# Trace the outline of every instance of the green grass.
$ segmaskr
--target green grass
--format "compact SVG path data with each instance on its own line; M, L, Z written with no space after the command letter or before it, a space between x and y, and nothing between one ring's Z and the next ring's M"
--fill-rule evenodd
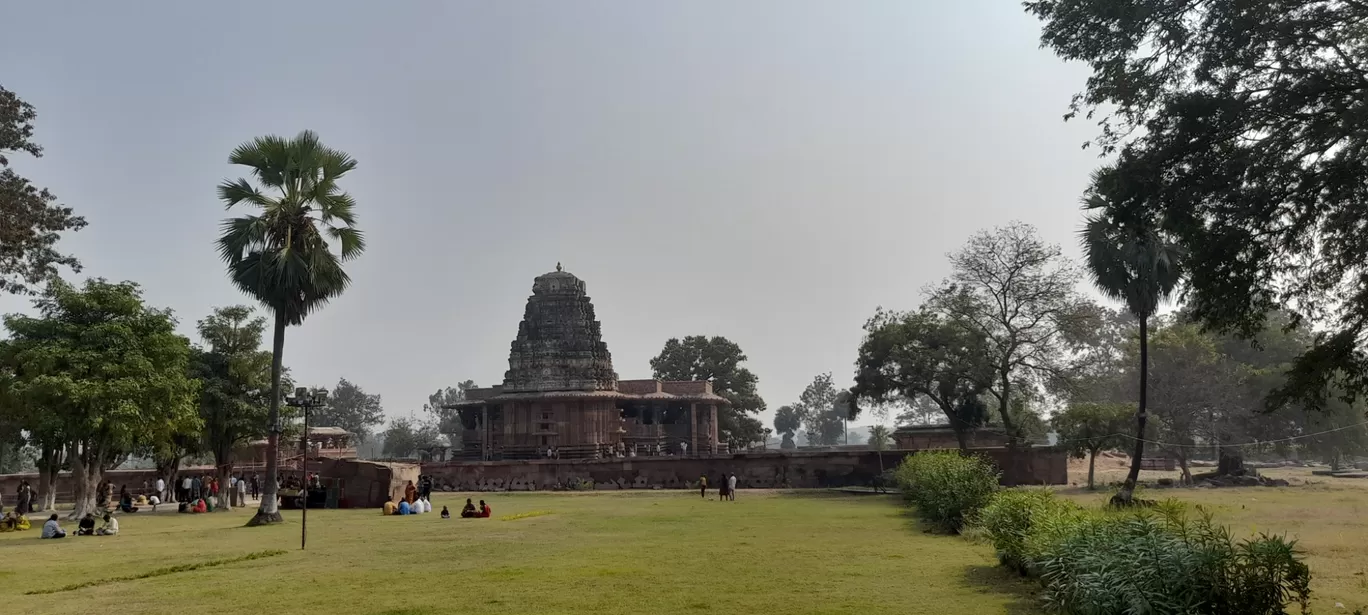
M413 517L383 517L376 511L311 511L309 551L298 552L299 512L286 512L288 524L269 528L241 528L250 513L123 515L120 536L38 541L38 531L0 534L0 600L7 612L183 614L189 612L262 614L258 602L272 602L273 612L399 615L538 613L826 613L957 615L1039 615L1034 586L998 569L989 547L956 537L924 533L893 497L786 492L742 492L736 503L702 501L690 491L482 494L495 509L495 520L441 520L436 513ZM1218 519L1244 534L1266 531L1297 536L1313 571L1314 613L1350 612L1368 601L1368 481L1298 477L1313 484L1283 489L1149 490L1144 497L1176 497L1214 509ZM1071 489L1064 496L1099 506L1108 494ZM440 494L435 504L459 509L466 495ZM283 555L236 562L246 555L284 549Z
M462 612L499 613L823 613L1036 614L1029 587L996 570L989 550L957 538L922 533L893 497L743 491L735 504L701 500L689 491L538 494L482 494L495 509L495 520L443 520L435 513L413 517L383 517L376 511L310 511L309 550L298 552L299 512L286 513L289 524L267 528L242 528L249 513L124 515L118 537L72 537L58 541L38 541L36 532L0 534L0 584L0 601L8 612L63 613L263 613L257 603L272 602L271 612L412 615ZM289 550L283 555L208 567L203 564L275 549ZM466 497L440 493L435 505L458 509ZM24 595L89 583L93 585L46 595Z

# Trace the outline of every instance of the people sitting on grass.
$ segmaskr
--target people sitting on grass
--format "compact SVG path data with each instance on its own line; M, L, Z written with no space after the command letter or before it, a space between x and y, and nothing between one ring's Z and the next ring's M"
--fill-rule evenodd
M40 538L45 539L56 539L65 538L68 534L60 527L57 514L52 514L46 523L44 524Z
M460 514L461 518L473 518L479 515L476 508L473 504L471 499L468 498L467 501Z
M0 521L0 532L23 531L28 531L31 527L30 523L26 516L15 511L11 511L4 516Z
M403 515L408 515L413 514L411 505L406 499L399 501L398 510L398 514L402 516Z
M387 500L383 506L383 515L387 516L391 516L397 514L398 505L396 501ZM398 499L396 495L396 500Z
M103 517L103 523L100 528L95 533L100 536L110 536L117 535L119 531L118 521L113 515L106 513Z
M78 523L78 527L77 536L91 536L95 535L95 519L93 514L87 513Z
M138 508L133 505L133 500L131 494L128 490L126 485L122 485L120 493L119 508L123 513L137 513Z
M451 519L451 514L447 506L444 505L441 511L441 519Z
M478 516L482 518L487 518L491 517L492 512L490 507L486 504L484 500L480 500L480 512Z

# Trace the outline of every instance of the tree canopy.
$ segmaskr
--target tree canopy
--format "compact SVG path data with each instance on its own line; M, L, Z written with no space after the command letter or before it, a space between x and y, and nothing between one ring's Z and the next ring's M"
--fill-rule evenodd
M75 257L58 252L56 244L63 232L80 230L86 226L84 218L75 215L72 209L58 204L56 197L45 188L38 188L9 168L9 155L21 152L40 158L44 150L32 140L36 110L10 90L0 87L0 292L34 294L34 287L57 275L59 266L80 272L80 263Z
M358 385L342 377L329 395L325 406L314 410L311 414L313 423L318 426L341 427L362 441L371 435L371 428L384 422L384 411L380 395L367 393Z
M1267 315L1279 309L1288 309L1296 321L1308 320L1324 333L1293 363L1289 377L1269 399L1275 406L1294 398L1323 406L1332 387L1350 395L1368 392L1368 242L1362 241L1368 217L1363 188L1368 177L1368 134L1360 129L1362 110L1368 102L1368 40L1362 33L1368 5L1357 0L1270 0L1262 2L1180 2L1173 0L1036 0L1024 3L1027 11L1042 21L1041 44L1064 59L1085 63L1092 72L1065 118L1083 114L1100 122L1099 144L1113 159L1097 174L1088 191L1106 197L1105 215L1115 221L1156 229L1183 251L1187 264L1185 302L1192 316L1208 328L1251 337L1265 329Z
M799 401L793 406L805 429L809 446L830 446L840 443L844 432L845 421L849 418L850 399L848 391L841 391L834 386L832 373L818 374L801 394Z
M927 400L942 412L958 438L961 449L968 449L968 435L985 422L987 407L981 400L994 376L993 366L989 363L985 337L976 328L950 323L947 317L930 310L902 313L879 309L865 325L865 335L858 352L855 381L852 392L857 398L877 403L885 403L895 399L907 400L911 405Z
M682 339L674 338L668 339L662 350L650 363L655 378L667 380L712 380L714 392L730 401L732 406L718 409L719 437L728 441L733 448L742 448L763 439L763 425L753 415L763 412L767 406L757 391L758 378L742 364L748 359L739 346L725 337L688 336Z
M437 443L440 434L437 429L435 424L418 421L408 417L401 417L391 421L388 428L384 432L382 454L389 458L411 458L417 456L421 451L434 447Z
M192 430L200 424L195 404L200 382L189 377L190 343L176 332L171 312L145 306L138 285L93 279L78 288L56 279L34 302L39 316L11 315L4 319L11 338L0 343L0 363L10 375L10 394L28 408L34 409L45 429L58 429L67 445L76 483L77 501L73 516L82 516L95 507L95 488L107 471L131 454L146 454L174 433Z

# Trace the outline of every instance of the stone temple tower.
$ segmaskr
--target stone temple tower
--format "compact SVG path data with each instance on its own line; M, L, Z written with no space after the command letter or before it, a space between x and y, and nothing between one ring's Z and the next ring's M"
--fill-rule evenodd
M511 344L509 363L502 389L506 393L523 393L563 391L616 391L617 375L614 371L609 351L601 336L601 327L583 281L564 271L558 263L556 270L537 277L515 340Z

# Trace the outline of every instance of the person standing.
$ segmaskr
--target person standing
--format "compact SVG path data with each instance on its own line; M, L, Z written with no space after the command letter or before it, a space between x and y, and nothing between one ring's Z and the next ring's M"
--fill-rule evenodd
M193 483L192 477L188 474L181 480L181 491L178 497L178 501L187 502L192 500L193 493L192 489Z
M735 496L737 485L737 478L733 472L729 474L726 478L728 490L728 499L731 501L735 501Z
M160 501L165 501L168 497L166 490L166 482L163 477L158 476L155 483L156 495Z
M245 476L239 476L236 484L237 488L237 494L239 502L239 506L246 506L247 494L247 484Z
M27 480L22 480L18 490L17 497L16 513L20 515L29 515L33 510L33 492L31 486Z
M260 489L259 476L255 474L251 478L250 483L252 499L259 500Z
M707 479L706 475L700 475L699 481L700 491L700 496L706 500Z

